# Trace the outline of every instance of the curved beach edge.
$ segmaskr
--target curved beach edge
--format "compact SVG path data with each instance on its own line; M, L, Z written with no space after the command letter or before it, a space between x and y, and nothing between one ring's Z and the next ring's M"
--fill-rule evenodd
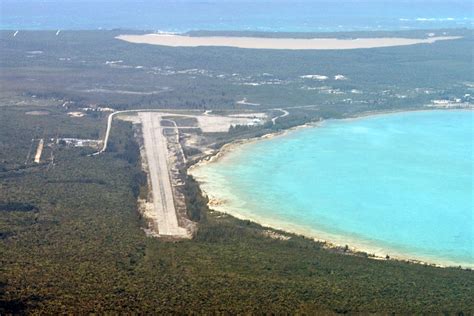
M218 162L224 157L238 149L243 145L273 138L285 136L289 133L302 129L320 127L324 121L308 123L272 133L269 133L259 137L235 140L223 145L222 147L212 154L208 155L197 161L188 168L188 174L194 177L199 184L203 193L208 197L209 201L208 206L213 211L232 216L241 220L248 220L260 225L264 228L304 237L323 244L326 250L340 252L341 249L348 249L348 255L366 254L368 259L379 260L392 260L414 264L427 265L442 268L460 268L466 270L474 269L474 263L464 262L458 262L449 260L428 258L424 258L418 255L379 246L375 243L364 242L348 239L347 235L332 234L314 229L304 228L299 226L276 221L271 223L268 218L260 217L254 214L243 214L230 206L228 202L216 192L212 192L206 188L206 183L209 182L205 177L199 176L197 170L201 167L208 164ZM343 118L338 120L356 120L375 116L417 112L436 111L463 111L472 112L472 110L446 109L408 109L406 110L365 112L353 117ZM341 242L346 239L348 242ZM388 250L383 252L380 250Z

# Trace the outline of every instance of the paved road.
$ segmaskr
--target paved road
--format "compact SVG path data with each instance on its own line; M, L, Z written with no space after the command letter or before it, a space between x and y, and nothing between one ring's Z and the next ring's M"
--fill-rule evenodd
M278 110L282 112L283 114L279 116L272 118L272 122L274 126L275 124L277 119L285 117L289 115L289 112L286 110L279 108L274 110Z
M142 112L157 113L161 114L163 116L193 116L192 114L188 114L184 115L181 114L162 112L167 110L163 109L159 109L161 110L153 109L137 109L135 110L127 110L117 111L112 113L108 116L107 123L106 132L104 137L103 144L102 148L98 151L92 154L91 155L91 156L95 156L100 154L106 151L107 149L109 139L113 120L116 115L127 113L140 113ZM197 128L195 127L185 127L188 128ZM184 127L179 127L182 128L186 128ZM201 113L200 111L197 112Z
M168 152L166 139L163 133L163 129L160 124L162 117L158 113L140 112L139 116L142 122L145 149L151 182L154 209L156 213L153 217L158 225L158 234L164 236L187 236L187 230L178 226L177 216L174 204L172 186L170 179L168 165Z

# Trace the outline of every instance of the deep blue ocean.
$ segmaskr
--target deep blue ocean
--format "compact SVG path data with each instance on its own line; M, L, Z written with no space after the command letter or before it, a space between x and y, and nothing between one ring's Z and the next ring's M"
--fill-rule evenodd
M256 1L242 0L162 0L156 1L104 0L0 0L0 29L17 30L21 29L42 30L65 30L126 29L174 32L185 32L191 30L240 30L306 32L359 31L370 30L398 30L473 27L473 1L463 0L435 1L423 0L402 1L372 0L361 1L355 0L330 1L308 0L291 1L275 0Z

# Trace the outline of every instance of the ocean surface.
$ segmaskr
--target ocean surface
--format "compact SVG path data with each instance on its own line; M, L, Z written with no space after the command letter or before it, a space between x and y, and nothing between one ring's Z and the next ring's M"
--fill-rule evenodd
M308 0L154 0L133 1L129 0L1 0L0 5L0 29L17 30L23 29L42 30L64 30L125 29L148 30L170 32L184 32L192 30L242 30L265 31L305 32L359 31L374 30L398 30L472 27L474 19L472 0L451 0L447 1L425 0Z
M203 183L203 189L212 197L225 202L215 208L271 226L305 234L342 245L347 245L379 255L421 260L448 265L474 266L474 192L473 183L474 153L474 111L427 111L382 115L350 120L335 120L323 122L319 127L299 129L277 137L248 143L235 148L216 162L203 165L193 169L194 176Z

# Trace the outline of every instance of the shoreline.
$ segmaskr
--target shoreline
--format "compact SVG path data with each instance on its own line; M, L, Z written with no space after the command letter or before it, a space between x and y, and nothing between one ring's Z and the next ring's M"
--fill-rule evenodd
M282 221L274 220L253 214L243 214L221 199L205 188L207 182L197 176L195 170L204 165L217 162L229 153L244 145L263 140L287 135L287 134L304 128L319 127L323 122L334 119L328 119L296 126L287 129L266 134L258 137L235 140L225 144L213 154L203 157L191 165L188 169L188 174L192 175L200 185L202 191L209 199L208 205L211 210L229 215L242 220L249 220L258 224L265 228L303 236L324 244L324 248L335 251L340 250L348 246L349 251L347 254L358 255L356 254L366 253L368 258L376 260L394 260L424 265L428 265L443 268L461 267L463 269L469 269L474 268L474 263L458 262L447 260L438 260L428 257L419 256L415 254L410 254L410 251L398 251L394 248L386 247L386 252L382 252L385 247L365 240L354 238L346 235L329 233L314 228L302 227L301 225L284 223ZM364 112L351 117L336 119L345 121L363 119L363 118L402 113L434 111L463 111L472 112L472 109L405 109L401 110Z

